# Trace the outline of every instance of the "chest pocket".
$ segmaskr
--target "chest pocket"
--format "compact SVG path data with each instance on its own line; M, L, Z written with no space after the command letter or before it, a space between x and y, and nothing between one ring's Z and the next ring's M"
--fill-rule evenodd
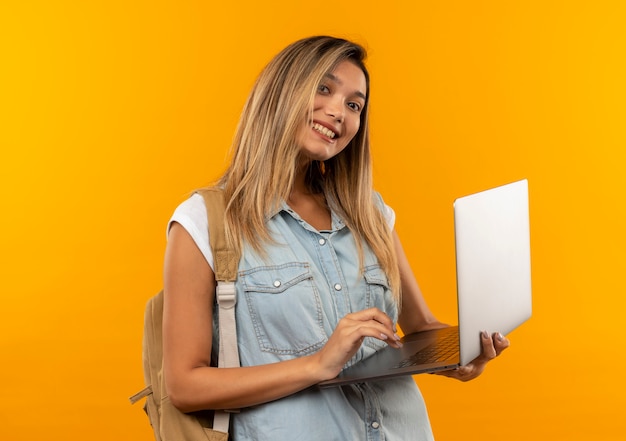
M280 265L257 267L244 271L239 275L245 295L245 299L259 345L262 351L291 356L302 355L314 352L323 346L327 339L323 326L323 317L320 296L313 282L313 276L307 262L292 262Z
M394 322L397 320L397 309L393 300L386 274L377 263L364 268L364 276L366 287L365 308L375 307L386 313ZM364 341L364 345L374 350L378 350L386 346L386 343L376 338L367 337ZM366 356L372 354L364 354Z

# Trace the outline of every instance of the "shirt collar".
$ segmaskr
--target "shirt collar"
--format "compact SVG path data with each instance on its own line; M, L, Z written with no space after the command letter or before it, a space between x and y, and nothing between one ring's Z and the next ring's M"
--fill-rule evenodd
M304 224L309 225L283 200L278 206L271 211L267 219L270 220L283 211L298 221ZM337 231L345 227L345 223L343 220L331 207L331 231ZM308 226L312 229L314 228Z

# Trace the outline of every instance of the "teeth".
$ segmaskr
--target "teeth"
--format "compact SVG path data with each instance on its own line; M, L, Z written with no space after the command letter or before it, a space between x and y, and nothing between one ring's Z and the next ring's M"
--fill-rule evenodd
M313 124L313 129L332 139L337 135L332 131L328 129L320 124L316 123Z

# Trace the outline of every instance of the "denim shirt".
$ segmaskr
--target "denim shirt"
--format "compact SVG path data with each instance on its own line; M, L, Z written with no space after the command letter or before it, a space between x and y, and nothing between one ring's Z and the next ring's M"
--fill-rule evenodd
M236 286L237 292L236 318L240 359L242 367L279 362L314 353L324 346L341 318L349 313L372 307L380 308L396 322L398 313L386 277L372 251L364 244L364 267L361 271L355 239L340 217L332 212L332 230L318 232L287 205L283 205L266 223L275 242L264 246L267 255L262 256L244 244ZM231 434L234 441L254 440L327 441L385 440L389 441L432 440L433 436L422 396L412 378L406 376L392 379L324 389L312 387L278 400L249 408L232 415ZM380 340L368 337L347 366L369 356L386 344ZM213 348L218 348L218 334L215 328Z

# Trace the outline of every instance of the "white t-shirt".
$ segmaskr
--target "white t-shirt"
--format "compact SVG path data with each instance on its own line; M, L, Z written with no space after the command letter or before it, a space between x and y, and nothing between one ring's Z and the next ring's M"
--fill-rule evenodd
M188 232L198 247L208 263L210 267L214 270L214 260L209 240L208 221L204 199L200 194L196 193L179 205L174 212L168 223L167 230L168 234L171 226L172 222L178 222ZM395 211L385 203L384 208L384 217L392 230L395 223Z

